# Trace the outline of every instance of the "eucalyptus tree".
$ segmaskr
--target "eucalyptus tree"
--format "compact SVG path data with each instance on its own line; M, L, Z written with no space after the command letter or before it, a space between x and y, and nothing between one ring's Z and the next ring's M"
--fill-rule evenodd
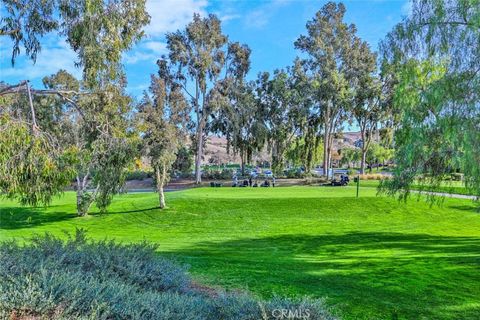
M251 163L252 157L254 153L259 151L264 147L267 140L268 131L265 124L265 120L255 95L255 82L246 83L242 81L231 88L224 101L224 106L215 113L212 123L212 131L220 133L226 137L228 151L233 148L233 154L240 156L242 175L245 171L245 165Z
M41 49L40 38L46 34L59 28L59 23L55 15L55 11L57 7L57 0L1 0L2 8L2 14L0 17L0 36L9 38L12 42L12 46L11 63L14 64L16 58L20 53L22 48L24 48L28 57L35 61L38 53Z
M161 58L168 64L168 69L170 73L170 78L180 86L189 99L195 115L195 129L193 141L195 146L195 183L201 183L201 163L203 155L203 150L211 114L224 104L218 102L221 95L225 95L225 90L231 88L224 82L230 79L240 79L246 76L249 68L250 49L245 45L228 41L228 37L222 33L220 21L213 13L203 18L194 13L193 21L188 24L185 29L167 34L167 48L169 52L168 57Z
M127 115L131 107L131 101L124 91L126 83L120 59L123 52L128 49L143 36L142 28L149 20L144 0L121 0L105 2L100 0L86 1L12 1L4 0L6 14L2 16L0 36L8 36L13 40L12 63L23 45L32 60L41 48L39 38L49 31L55 31L64 36L77 55L77 66L83 69L83 79L81 85L63 72L45 81L46 90L34 90L27 81L0 88L0 97L15 96L21 102L7 107L2 106L2 125L9 130L0 130L0 146L5 152L0 158L1 176L9 177L1 181L1 191L9 197L18 199L25 204L47 203L69 183L72 175L77 177L77 207L79 215L85 215L92 202L96 201L99 208L103 211L111 200L112 195L120 190L124 168L132 155L128 134ZM47 103L44 109L52 108L50 115L66 120L71 126L60 135L54 117L49 121L39 120L36 109L43 102ZM21 144L14 144L19 133L24 135ZM64 137L75 139L65 144ZM13 158L16 166L11 165Z
M382 83L380 78L377 74L376 54L371 52L367 43L357 39L355 45L358 49L352 50L355 54L351 56L350 64L351 66L348 71L351 79L353 79L351 88L353 89L352 104L349 111L359 128L362 141L360 148L361 154L361 160L360 173L364 174L367 153L375 131L379 129L380 122L384 120L388 115L388 105L382 94Z
M323 165L325 173L328 179L334 134L340 130L346 117L352 95L351 84L356 80L351 78L352 73L348 71L351 67L351 57L358 54L359 47L355 45L358 41L356 34L356 28L353 24L348 25L343 21L346 10L342 3L329 2L316 13L313 19L307 22L307 34L299 37L295 42L295 47L305 54L304 62L307 68L313 93L312 94L320 120L322 124L324 149Z
M84 67L84 75L86 79L92 80L97 77L100 71L113 76L118 70L122 52L128 49L143 36L143 28L149 21L149 16L146 11L145 0L115 0L111 1L97 0L86 1L82 0L0 0L5 9L0 18L0 35L9 38L12 42L12 65L23 47L28 55L34 62L41 49L41 38L50 32L56 32L59 36L64 35L68 43L78 56L77 64Z
M263 117L265 125L268 131L268 143L272 158L271 162L273 171L278 174L283 168L285 161L285 156L289 149L290 145L297 137L301 131L301 119L304 115L303 105L300 100L302 96L295 86L292 75L292 67L285 70L275 70L272 76L267 72L260 73L256 82L258 103L260 104L259 114Z
M155 174L156 189L159 195L159 206L162 210L166 206L164 194L164 186L169 180L172 167L176 160L181 146L181 142L186 139L186 126L188 122L189 114L191 110L178 85L169 81L169 77L164 73L165 69L165 64L159 64L160 70L158 76L152 76L150 91L150 95L145 92L143 100L139 108L139 130L142 134L143 146L143 152L149 159Z
M36 205L40 203L49 203L55 195L63 191L64 187L69 184L74 175L73 164L73 149L64 149L50 133L42 130L44 126L50 125L52 120L56 119L57 109L51 108L41 110L30 108L36 100L29 89L28 94L2 96L0 103L0 192L6 197L17 200L24 205Z
M128 116L132 108L131 98L126 95L122 86L110 85L97 92L85 90L82 83L64 71L60 71L56 74L44 78L43 82L47 89L53 92L61 92L66 89L75 90L80 88L82 94L74 95L66 101L63 97L54 96L54 100L40 101L40 105L45 105L40 109L51 109L56 105L57 115L54 120L42 126L43 130L51 135L64 150L71 150L74 174L76 182L75 187L77 198L77 213L81 216L86 215L94 201L101 211L105 212L112 199L113 195L120 192L124 183L126 167L132 163L136 154L135 150L136 144L135 136L130 132L131 125Z
M396 76L397 80L394 87L393 104L399 115L399 125L394 136L396 169L393 180L384 185L389 193L399 193L403 199L409 195L411 185L422 176L421 182L430 185L439 185L444 177L458 171L465 173L465 184L468 189L480 196L480 126L480 68L480 19L480 6L478 1L457 1L425 0L412 2L412 12L409 17L395 27L381 44L384 62Z

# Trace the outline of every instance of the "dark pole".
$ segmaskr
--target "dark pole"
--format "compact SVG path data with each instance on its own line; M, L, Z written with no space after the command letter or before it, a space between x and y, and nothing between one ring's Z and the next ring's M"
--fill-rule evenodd
M357 179L357 183L356 196L358 199L359 195L359 185L360 177L358 174Z

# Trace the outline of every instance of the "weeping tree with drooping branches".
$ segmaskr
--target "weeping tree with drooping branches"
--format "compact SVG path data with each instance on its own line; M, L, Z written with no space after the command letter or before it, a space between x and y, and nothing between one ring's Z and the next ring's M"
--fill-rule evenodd
M0 188L5 195L31 205L46 204L69 184L72 177L76 177L77 203L78 215L85 215L94 201L103 212L111 201L112 195L120 191L123 180L123 171L132 157L129 128L127 116L131 108L131 100L124 92L126 83L121 60L122 53L143 37L143 28L149 21L144 0L122 0L105 2L100 0L78 1L4 1L7 10L0 22L0 35L12 39L12 64L23 47L33 61L41 49L40 40L47 31L55 31L66 37L67 42L77 55L76 65L83 70L83 81L79 82L62 72L45 80L45 89L33 89L26 80L16 85L0 85L2 127L8 128L0 131L0 141L4 156L0 156L1 177ZM16 143L15 135L23 136L21 143ZM16 166L10 165L12 157L17 161Z
M419 184L425 187L437 186L453 173L460 172L465 175L464 185L476 195L480 195L480 36L480 4L478 0L465 1L425 0L412 2L412 13L389 33L381 45L384 69L395 84L393 88L393 104L398 115L398 123L394 138L396 167L394 179L383 184L383 191L392 194L399 194L401 198L406 199L410 193L412 184Z

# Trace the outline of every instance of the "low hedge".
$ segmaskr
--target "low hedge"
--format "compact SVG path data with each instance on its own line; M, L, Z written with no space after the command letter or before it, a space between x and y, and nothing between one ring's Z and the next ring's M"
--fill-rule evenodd
M289 314L304 316L309 315L308 319L335 319L325 306L323 300L305 299L296 300L277 298L267 301L258 300L247 293L231 292L212 290L200 290L193 284L184 267L155 254L156 247L147 243L122 245L111 241L88 241L83 230L77 230L76 234L65 241L51 235L35 236L29 245L22 246L13 241L0 243L0 319L172 319L274 319L281 315Z

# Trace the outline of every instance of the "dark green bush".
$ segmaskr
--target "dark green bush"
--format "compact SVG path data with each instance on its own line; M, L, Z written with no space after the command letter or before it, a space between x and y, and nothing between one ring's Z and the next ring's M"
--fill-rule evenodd
M126 178L124 178L128 181L133 180L142 180L153 177L153 172L138 170L134 171L130 171L126 173Z
M214 169L206 170L202 172L202 177L209 180L229 180L233 178L234 172L235 169L223 168L225 169Z
M213 290L207 294L193 286L185 268L154 254L156 247L146 243L123 245L110 241L88 242L83 231L78 230L75 236L63 241L50 235L35 237L30 245L22 246L13 241L0 244L0 319L32 318L39 319L190 319L274 319L274 315L286 310L296 313L308 311L309 319L334 319L326 310L322 300L311 300L305 299L298 301L276 298L266 302L257 299L246 293L221 292Z

